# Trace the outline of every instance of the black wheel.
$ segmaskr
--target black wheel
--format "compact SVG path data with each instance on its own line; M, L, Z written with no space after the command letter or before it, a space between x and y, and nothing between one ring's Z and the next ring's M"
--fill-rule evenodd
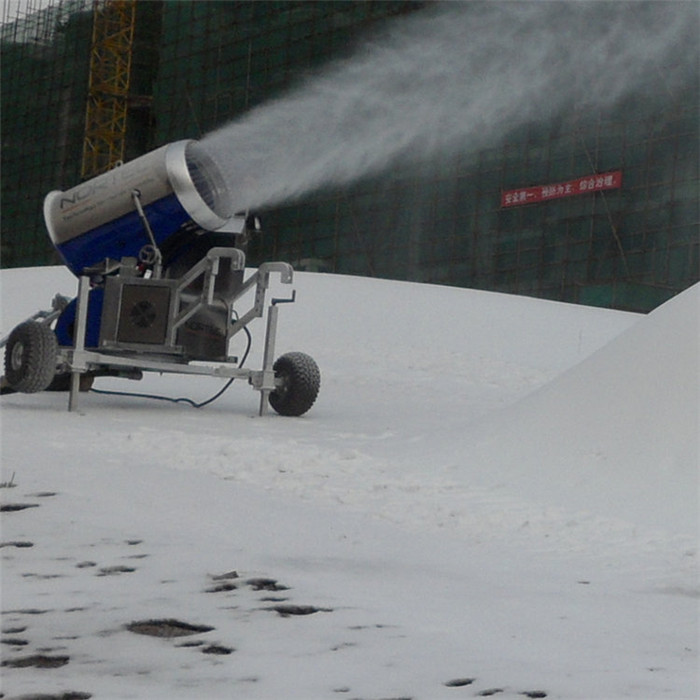
M269 403L276 412L284 416L300 416L308 411L316 400L320 386L320 372L317 364L310 356L300 352L292 352L280 356L273 365L278 386L269 396Z
M58 347L56 336L49 326L32 321L28 321L16 327L11 333L6 346L5 355L5 378L9 386L16 391L26 393L33 393L42 391L50 385L54 377Z

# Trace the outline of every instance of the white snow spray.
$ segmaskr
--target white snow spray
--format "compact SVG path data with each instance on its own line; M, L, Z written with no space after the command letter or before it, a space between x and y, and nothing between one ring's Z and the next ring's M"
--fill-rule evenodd
M392 166L424 167L439 155L474 151L492 146L523 125L569 111L610 107L634 92L644 91L648 76L660 77L669 93L697 67L698 4L694 2L614 2L441 2L387 24L346 59L331 63L317 75L202 139L201 147L218 162L238 210L262 208L293 200L321 188L343 186Z

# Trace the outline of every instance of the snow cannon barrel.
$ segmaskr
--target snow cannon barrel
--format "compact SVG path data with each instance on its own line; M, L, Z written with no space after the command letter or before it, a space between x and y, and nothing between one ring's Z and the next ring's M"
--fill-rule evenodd
M147 220L156 243L160 247L176 234L190 231L193 238L202 230L239 232L234 224L231 199L223 177L215 164L198 146L195 140L183 140L166 145L65 191L51 191L44 200L44 217L50 238L68 268L77 275L107 259L119 260L124 257L138 257L140 251L151 244L151 238L138 210L135 195Z

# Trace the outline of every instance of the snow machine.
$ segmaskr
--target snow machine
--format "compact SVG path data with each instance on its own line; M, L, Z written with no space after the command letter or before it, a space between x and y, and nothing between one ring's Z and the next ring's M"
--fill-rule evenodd
M286 299L271 299L268 309L261 370L244 369L247 350L241 360L228 355L229 342L238 333L245 332L250 350L249 322L265 315L266 295L273 273L285 285L293 282L293 268L286 262L265 262L246 278L244 246L251 233L259 227L256 217L232 213L232 199L218 168L194 140L173 142L65 191L51 191L44 201L44 217L50 239L65 264L78 278L77 297L70 299L56 294L50 310L37 312L0 341L5 348L5 374L2 380L3 392L33 393L49 389L69 390L69 410L76 409L79 390L87 390L95 377L106 376L140 379L144 372L175 373L244 379L260 393L260 415L268 403L281 415L300 416L310 409L318 394L321 376L312 357L300 352L289 352L273 362L279 303L295 301L294 292ZM243 313L234 308L248 292L255 300Z

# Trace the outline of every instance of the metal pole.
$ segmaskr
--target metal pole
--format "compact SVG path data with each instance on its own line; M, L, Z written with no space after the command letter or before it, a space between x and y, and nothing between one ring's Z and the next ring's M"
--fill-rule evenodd
M263 358L263 380L260 399L259 416L262 416L266 410L268 397L272 389L269 387L268 380L274 381L274 373L272 368L274 360L275 342L277 329L278 307L273 301L268 310L267 324L266 331Z
M141 220L154 251L155 258L154 263L153 275L155 279L160 279L162 274L162 255L157 243L149 222L144 211L140 199L141 193L137 188L132 191L132 196L138 215Z
M74 334L74 349L71 364L71 378L68 410L71 412L77 410L78 398L80 387L80 377L83 369L82 354L85 348L85 336L87 324L87 318L89 294L89 278L85 276L80 276L79 281L78 296L76 306L76 318Z

